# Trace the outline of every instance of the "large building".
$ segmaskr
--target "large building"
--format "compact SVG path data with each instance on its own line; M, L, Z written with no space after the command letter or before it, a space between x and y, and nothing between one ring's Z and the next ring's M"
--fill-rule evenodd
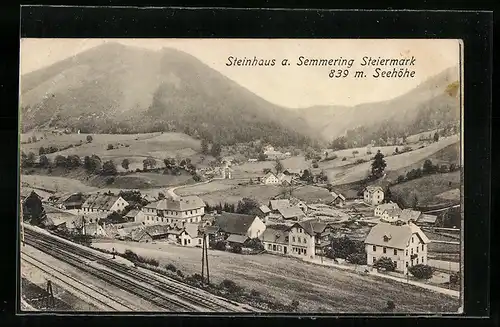
M260 238L266 227L264 223L258 216L242 214L223 212L214 218L213 226L217 227L222 232L226 234L226 236L237 235L243 236L250 239L255 238Z
M367 255L367 262L368 266L373 266L380 258L385 257L389 258L397 264L395 270L407 274L408 267L419 264L427 264L427 247L430 241L418 226L410 222L410 223L402 225L395 225L387 223L380 223L374 226L370 231L365 240L365 244Z
M202 217L204 214L205 204L202 199L197 196L187 196L185 197L180 197L175 199L169 198L154 202L147 205L143 208L144 218L145 224L167 224L179 222L190 223L194 223L201 222Z

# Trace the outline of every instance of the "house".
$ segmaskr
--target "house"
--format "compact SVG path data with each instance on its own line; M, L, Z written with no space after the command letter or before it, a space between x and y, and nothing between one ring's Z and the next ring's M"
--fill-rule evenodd
M127 221L135 222L137 223L141 223L145 221L145 216L143 212L141 210L133 209L134 210L130 210L124 217Z
M279 179L274 173L270 172L269 171L261 180L261 182L265 185L277 185L281 184L280 180Z
M417 221L418 225L429 226L434 226L437 220L437 216L435 215L425 214L421 214Z
M315 258L315 233L313 229L312 224L308 221L302 221L294 224L290 227L288 231L289 243L290 250L289 254L293 256L302 257Z
M57 207L64 210L77 210L78 214L81 209L87 198L87 196L86 196L81 193L74 193L72 194L68 194L59 198L56 204Z
M227 212L223 212L218 216L216 216L214 222L214 226L218 227L221 231L227 235L232 234L241 235L245 235L250 238L259 238L266 228L266 226L264 223L259 217L251 215L231 213Z
M266 205L262 205L259 207L260 213L261 211L263 215L266 215L270 213L271 212L270 208Z
M375 217L381 217L383 214L385 210L392 209L400 209L398 205L396 203L390 202L388 203L380 204L375 207L374 214Z
M384 199L384 192L381 186L367 186L363 191L364 202L367 204L373 205L377 205L382 203Z
M222 168L221 169L221 177L224 179L232 179L232 169L228 167L224 167Z
M219 227L215 226L207 226L203 227L203 232L207 235L209 243L218 243L216 242L224 241L224 233L221 231Z
M277 213L280 208L286 208L291 206L290 200L286 199L282 199L278 200L270 200L269 205L270 210Z
M382 257L387 257L396 263L396 271L406 274L408 267L419 264L427 264L427 247L430 241L418 226L410 222L409 224L397 225L385 223L380 223L372 227L365 240L365 244L367 255L367 264L371 266Z
M165 225L148 225L150 226L145 226L143 230L150 236L153 241L155 240L159 240L167 238L167 236L169 233L169 227Z
M203 238L203 234L201 233L199 224L190 223L186 223L180 235L179 234L180 240L180 244L184 246L189 246L194 247L192 246L202 247Z
M402 210L398 207L396 208L390 208L385 210L380 218L381 221L392 223L397 221L399 220L402 213Z
M288 254L289 245L289 241L288 232L289 226L285 225L269 225L266 229L262 235L262 242L266 251L270 253L283 254L285 255Z
M305 215L301 208L297 207L298 206L295 206L291 207L279 207L278 211L282 218L286 220L293 220L298 221L305 217Z
M145 216L145 224L168 224L177 222L194 223L200 222L204 214L205 204L198 196L187 196L185 197L180 197L175 199L169 198L163 199L159 201L153 202L145 206L142 210Z
M228 238L226 240L227 243L232 247L236 245L238 245L243 246L246 241L250 239L249 238L247 235L244 235L230 234Z
M104 229L97 222L93 222L95 223L84 224L82 230L82 234L85 235L89 235L95 237L106 237L107 235Z
M292 176L284 174L285 173L281 173L276 176L280 182L280 184L285 185L291 185L293 180Z
M331 225L317 219L318 220L310 220L305 223L310 224L315 237L314 238L315 255L325 255L326 251L331 245L331 236L333 232L333 229Z
M101 194L97 193L90 196L82 205L82 209L84 216L90 213L101 212L110 214L110 213L125 210L123 209L130 204L120 196L111 195L107 194Z
M422 213L420 211L416 211L411 209L404 209L399 217L399 220L406 223L409 222L414 222L418 221Z
M151 236L145 229L141 229L131 233L130 237L131 239L132 240L136 242L151 243L153 242L153 238Z
M338 193L333 191L329 193L332 195L333 199L330 203L338 207L342 207L345 205L346 199L341 193Z
M294 179L299 178L303 175L303 170L301 169L292 169L288 168L283 171L284 174L287 175L292 176Z

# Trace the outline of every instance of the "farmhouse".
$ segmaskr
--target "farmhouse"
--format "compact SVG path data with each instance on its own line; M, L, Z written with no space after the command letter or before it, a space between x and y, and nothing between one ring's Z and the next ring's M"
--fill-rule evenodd
M130 210L124 217L127 221L133 221L131 222L141 223L145 221L145 217L144 213L140 210L132 209L134 210Z
M404 209L399 217L399 220L403 222L417 222L420 217L422 213L420 211L416 211L411 209Z
M379 186L368 186L364 189L363 194L364 198L364 202L371 205L377 205L383 202L384 198L384 193L383 189Z
M365 240L365 244L367 255L367 265L372 266L379 259L386 256L396 263L396 271L406 274L408 267L418 264L427 264L427 245L431 242L420 228L410 222L410 223L402 225L396 225L385 223L379 223L371 229Z
M98 194L100 193L91 195L83 204L82 207L83 214L86 215L90 213L101 212L108 213L117 212L123 210L129 203L122 198L121 196L117 196L105 194Z
M216 216L214 222L214 226L218 227L220 231L228 235L233 234L246 236L250 238L256 238L260 237L265 230L266 226L262 220L256 216L250 215L223 212L218 216Z
M281 173L277 175L278 180L279 180L282 185L291 185L292 183L292 176L284 174L285 173Z
M269 208L274 212L279 212L277 211L281 208L287 208L291 206L290 200L286 199L282 199L278 200L270 200L269 204Z
M332 195L333 199L331 202L331 204L336 206L338 207L342 207L345 205L346 199L341 193L339 193L332 191L330 194Z
M107 235L104 229L96 222L95 223L85 224L84 225L82 229L82 234L84 235L88 235L96 237L106 237Z
M205 203L197 196L188 196L175 199L168 198L148 204L142 209L145 216L145 224L168 224L178 222L192 223L199 222L204 214Z
M398 221L402 213L402 210L399 208L391 208L384 210L384 211L380 219L380 220L385 222L389 222L389 223Z
M269 172L261 180L264 185L278 185L281 183L279 179L276 175L271 172Z
M293 220L298 221L305 217L305 215L301 208L297 206L292 206L294 207L281 207L278 209L279 213L280 214L282 219L289 220Z
M283 254L287 255L289 246L289 241L288 232L289 226L285 225L269 225L266 229L262 235L262 242L266 251L272 253Z
M428 226L434 226L437 220L437 216L435 215L425 214L421 214L417 221L417 222L419 225Z
M376 207L374 211L374 216L377 217L381 217L383 214L385 210L392 209L399 209L399 207L396 203L391 202L387 203L381 204L377 206Z
M196 246L200 247L202 246L203 236L199 229L199 224L187 223L184 226L182 231L179 236L180 245L184 246L188 246L192 247Z
M71 194L67 194L59 198L60 199L56 202L56 206L61 209L66 210L77 210L78 213L82 208L82 207L85 202L87 198L86 196L81 193L75 193Z

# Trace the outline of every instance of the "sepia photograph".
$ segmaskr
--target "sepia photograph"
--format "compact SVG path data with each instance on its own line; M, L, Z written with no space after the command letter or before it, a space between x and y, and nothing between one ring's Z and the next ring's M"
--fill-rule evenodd
M19 96L19 299L22 312L153 313L320 314L455 314L463 312L463 42L453 39L176 39L22 38L20 43Z

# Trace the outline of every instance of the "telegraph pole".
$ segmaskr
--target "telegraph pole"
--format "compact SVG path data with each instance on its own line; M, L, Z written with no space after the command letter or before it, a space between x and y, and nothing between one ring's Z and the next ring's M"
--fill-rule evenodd
M202 282L203 284L204 277L204 273L205 255L204 250L205 252L205 233L203 233L202 251L202 273L201 271Z
M209 272L208 255L208 247L206 234L204 232L203 237L204 238L203 242L205 245L206 264L207 274L207 285L211 284L210 283L209 276Z

